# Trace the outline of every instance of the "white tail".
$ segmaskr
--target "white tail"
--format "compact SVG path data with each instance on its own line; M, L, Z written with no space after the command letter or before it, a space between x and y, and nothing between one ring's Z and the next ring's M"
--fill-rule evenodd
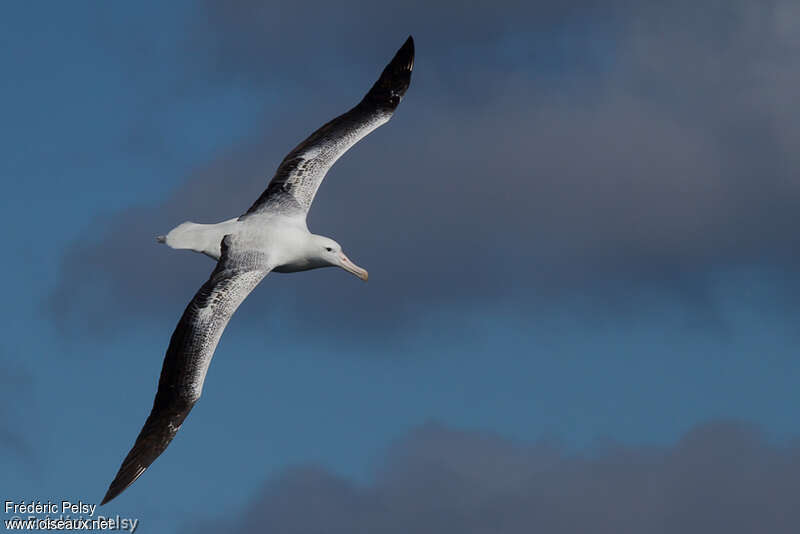
M238 219L232 219L216 224L200 224L187 221L174 228L165 236L157 236L157 241L165 244L174 249L187 249L202 253L218 260L221 253L220 247L223 237L232 231Z

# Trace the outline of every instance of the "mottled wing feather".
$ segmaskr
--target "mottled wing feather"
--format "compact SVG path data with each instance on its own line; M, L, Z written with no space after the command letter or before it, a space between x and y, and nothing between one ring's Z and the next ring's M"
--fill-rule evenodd
M226 236L222 243L222 254L216 268L188 305L173 334L164 360L153 408L134 444L111 484L101 504L113 499L133 483L169 445L202 392L203 383L217 344L232 315L246 297L268 273L270 269L263 253L237 250L231 236Z
M410 36L387 66L371 89L355 107L324 125L312 134L285 157L265 191L241 218L245 218L250 214L268 211L306 215L317 191L329 168L352 146L375 129L389 120L409 86L414 59L414 41Z

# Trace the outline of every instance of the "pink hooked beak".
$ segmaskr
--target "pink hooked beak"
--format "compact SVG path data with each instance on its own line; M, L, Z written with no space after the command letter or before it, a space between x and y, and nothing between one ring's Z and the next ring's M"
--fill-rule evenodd
M367 281L368 277L368 271L358 266L351 261L344 253L345 252L340 252L339 257L340 263L340 267L356 276L365 281Z

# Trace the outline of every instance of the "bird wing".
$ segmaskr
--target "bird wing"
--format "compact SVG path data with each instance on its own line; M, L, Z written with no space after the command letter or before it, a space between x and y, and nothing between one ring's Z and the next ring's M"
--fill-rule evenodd
M153 408L132 448L122 463L101 504L110 501L132 484L169 445L202 392L203 383L217 344L232 315L246 297L271 270L266 258L262 252L237 249L234 237L228 234L222 241L222 254L208 281L200 288L186 308L172 336L164 360Z
M305 217L320 185L330 167L352 146L375 129L389 120L409 86L414 59L414 41L410 36L387 66L371 89L355 107L325 124L301 143L284 158L265 191L240 219L245 218L249 215L264 212L284 212Z

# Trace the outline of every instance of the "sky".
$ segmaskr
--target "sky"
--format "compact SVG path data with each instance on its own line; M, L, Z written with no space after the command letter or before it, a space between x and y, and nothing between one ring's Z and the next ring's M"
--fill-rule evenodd
M214 222L240 215L259 196L283 156L318 126L357 103L409 34L415 38L416 57L411 86L391 121L355 146L331 169L308 216L310 230L335 238L354 261L371 272L368 284L335 269L268 276L240 308L222 336L200 400L168 449L134 485L98 513L139 518L139 532L587 532L795 532L800 518L791 497L800 491L800 424L795 416L800 376L800 232L800 112L794 103L800 81L800 8L788 0L663 2L377 2L335 2L10 3L0 18L2 211L6 233L4 332L0 353L0 491L5 499L99 502L149 412L167 342L186 304L214 267L210 258L161 246L153 239L184 221Z

